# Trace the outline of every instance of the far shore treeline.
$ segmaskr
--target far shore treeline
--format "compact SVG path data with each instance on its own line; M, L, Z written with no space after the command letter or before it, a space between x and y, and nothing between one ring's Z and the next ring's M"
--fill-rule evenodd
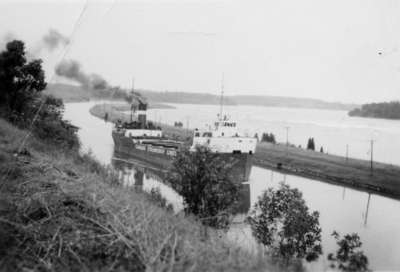
M348 114L350 115L348 116L367 117L375 118L396 119L400 119L400 102L398 101L394 101L390 102L375 103L365 104L360 107L362 108L358 108L351 110Z
M259 106L276 107L299 108L330 109L328 110L350 110L355 108L359 105L351 104L346 104L335 102L328 102L316 99L289 97L248 95L225 95L223 100L224 105L233 106L239 105L244 106ZM66 84L54 83L48 85L44 93L53 95L58 98L62 98L66 102L75 102L86 101L94 99L125 100L129 90L118 87L108 87L101 89L92 89L74 85ZM208 93L193 93L177 91L156 91L141 89L134 89L147 99L150 103L174 103L220 105L220 95L216 95Z

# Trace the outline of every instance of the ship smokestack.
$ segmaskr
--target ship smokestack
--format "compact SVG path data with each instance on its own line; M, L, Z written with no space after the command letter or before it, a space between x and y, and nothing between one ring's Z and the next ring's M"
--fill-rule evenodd
M140 128L145 129L147 120L146 119L147 104L140 101L139 100L138 113L138 120L140 124Z

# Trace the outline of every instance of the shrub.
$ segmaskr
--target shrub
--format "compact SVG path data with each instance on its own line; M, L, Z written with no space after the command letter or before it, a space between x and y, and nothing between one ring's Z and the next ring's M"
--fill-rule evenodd
M340 236L335 230L332 235L336 240L337 244L339 247L335 254L331 253L328 256L328 260L332 261L331 268L337 268L343 271L353 272L361 272L370 271L368 268L368 259L361 250L355 250L361 248L362 244L359 236L355 233L345 235L342 239Z
M172 186L184 199L184 208L187 213L193 214L199 218L204 225L220 228L227 228L229 225L229 220L233 210L238 201L240 192L240 184L236 184L231 178L229 173L233 165L234 161L224 161L217 155L213 153L207 148L198 146L195 153L185 150L178 153L173 163L171 174L167 179Z
M319 213L315 211L310 213L299 190L290 188L287 184L281 183L277 190L270 188L261 195L255 205L248 218L253 234L257 241L264 245L267 249L267 252L275 259L284 261L287 265L292 259L306 259L306 261L312 261L317 259L322 252L321 241L321 229L319 225Z

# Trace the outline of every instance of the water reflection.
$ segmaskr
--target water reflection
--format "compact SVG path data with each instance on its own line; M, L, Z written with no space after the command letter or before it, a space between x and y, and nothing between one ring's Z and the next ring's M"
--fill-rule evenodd
M322 229L322 241L324 256L321 256L319 261L310 265L308 271L325 271L328 267L326 260L326 255L336 250L337 246L331 235L334 230L342 234L355 233L359 234L363 243L363 249L368 258L373 269L398 271L400 268L400 259L397 257L400 253L400 237L399 233L400 227L400 201L392 199L365 191L356 190L296 176L288 175L257 167L253 167L249 182L251 195L251 203L255 203L259 195L269 187L277 188L280 182L285 182L293 188L298 188L302 193L308 207L313 211L315 210L320 212L320 225ZM247 228L246 233L251 234L250 229L243 224L242 228ZM247 240L251 240L251 235L247 235Z
M263 192L270 187L277 188L280 182L284 182L292 187L300 190L310 210L316 210L320 212L320 225L322 229L322 241L324 255L316 262L307 265L307 271L325 271L330 264L326 261L327 254L334 252L337 248L335 241L330 234L335 230L342 234L357 232L363 242L363 250L369 258L372 269L396 269L400 267L400 260L396 257L400 252L400 237L398 233L400 226L400 202L395 200L365 192L290 175L252 166L249 181L241 184L240 200L235 211L236 215L234 222L228 235L230 239L251 250L256 250L258 247L253 237L249 226L244 221L249 210ZM158 187L161 193L174 208L176 213L183 209L183 200L181 196L163 182L167 172L124 156L122 154L114 153L113 165L119 172L121 180L124 186L133 186L139 190L150 191L153 187Z
M120 152L114 151L114 155L112 162L113 167L118 171L119 179L123 186L135 187L135 189L149 191L155 187L159 188L162 195L166 198L168 202L172 203L176 212L183 208L183 201L179 194L166 184L164 182L167 172L167 171L142 162L134 159ZM240 184L239 200L234 211L235 214L247 214L250 208L251 203L250 198L250 184L247 182ZM240 180L244 175L244 173L239 174L233 177L234 182L240 182ZM244 171L251 171L251 163L248 169Z

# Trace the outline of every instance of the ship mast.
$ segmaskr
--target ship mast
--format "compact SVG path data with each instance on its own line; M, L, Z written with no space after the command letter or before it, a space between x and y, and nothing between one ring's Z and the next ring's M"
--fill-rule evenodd
M130 120L132 124L133 121L133 110L134 112L133 100L131 105L131 109ZM132 90L131 92L133 97L134 93L134 77L132 77Z
M223 119L222 115L223 111L223 103L224 87L224 73L222 73L221 88L220 104L220 108L219 119L221 120Z

